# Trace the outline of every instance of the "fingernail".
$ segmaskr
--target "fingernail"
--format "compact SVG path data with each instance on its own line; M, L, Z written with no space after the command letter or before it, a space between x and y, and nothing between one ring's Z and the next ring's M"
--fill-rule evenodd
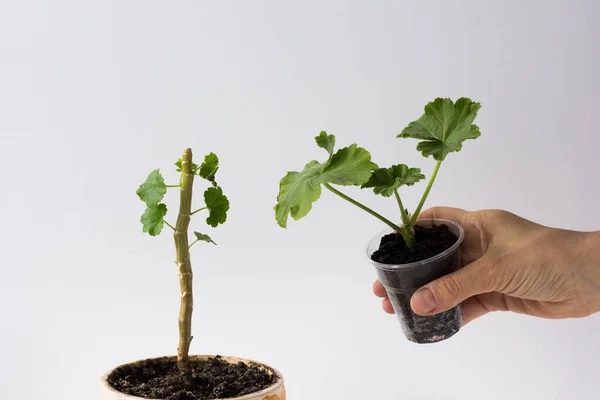
M428 313L434 310L437 306L435 298L432 292L429 288L425 288L416 292L413 296L413 307L415 312L420 313Z

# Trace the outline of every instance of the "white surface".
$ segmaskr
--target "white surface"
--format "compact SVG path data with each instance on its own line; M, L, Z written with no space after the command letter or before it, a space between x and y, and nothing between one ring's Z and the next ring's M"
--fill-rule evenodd
M384 315L370 289L375 274L362 255L367 239L382 228L379 222L326 192L307 219L291 224L287 232L276 226L272 209L281 175L323 155L311 139L323 128L337 135L339 144L359 143L369 149L378 163L404 162L422 167L427 175L434 165L414 151L415 142L393 139L406 123L421 115L423 104L437 96L469 96L483 104L478 121L484 136L465 144L463 153L448 157L427 204L459 206L470 209L500 207L546 224L584 230L600 229L598 177L600 140L597 121L600 61L600 5L594 1L364 1L244 2L154 1L40 2L4 0L0 4L0 168L2 175L0 277L0 388L5 399L94 399L100 374L118 363L176 351L178 294L172 239L167 235L155 239L141 234L139 216L144 210L134 191L152 168L167 170L187 145L199 155L213 150L222 158L221 181L233 204L228 223L211 234L219 245L193 248L196 300L193 352L228 354L257 359L278 367L286 377L290 399L597 399L600 315L581 320L551 321L506 314L485 316L448 341L427 347L405 341L395 317ZM394 201L347 190L393 218ZM423 186L404 195L412 208Z

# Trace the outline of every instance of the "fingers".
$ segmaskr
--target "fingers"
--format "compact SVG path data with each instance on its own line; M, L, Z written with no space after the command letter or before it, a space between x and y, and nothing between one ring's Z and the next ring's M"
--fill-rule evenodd
M461 305L461 310L462 316L463 326L469 323L475 319L481 317L489 312L485 306L479 301L477 297L473 297L464 301Z
M463 319L463 326L475 319L490 312L503 311L509 311L510 309L506 301L510 298L501 293L495 292L484 293L466 300L462 303L461 308Z
M447 207L434 207L426 210L420 213L418 219L441 219L448 220L456 222L460 224L464 218L469 212L462 209Z
M505 284L501 278L501 274L496 271L502 271L501 267L494 271L494 264L485 256L480 259L454 273L444 276L426 285L418 290L411 298L411 306L414 312L423 316L436 314L447 310L461 303L472 296L493 291Z
M387 292L386 292L384 287L378 279L373 285L373 291L376 296L382 298L382 307L385 312L389 314L394 314L393 306L392 306L391 302L387 296Z
M387 294L384 287L379 280L378 280L374 282L373 287L373 291L376 296L382 298L387 297Z
M395 313L393 307L389 298L384 298L382 301L382 306L384 311L389 314L393 314Z
M502 311L506 310L505 302L502 299L503 295L496 293L486 293L482 295L473 297L467 299L461 304L461 308L463 323L465 325L477 318L486 314L491 311L502 310ZM376 296L382 298L382 307L385 312L389 314L395 314L394 310L383 285L378 280L373 283L373 291Z

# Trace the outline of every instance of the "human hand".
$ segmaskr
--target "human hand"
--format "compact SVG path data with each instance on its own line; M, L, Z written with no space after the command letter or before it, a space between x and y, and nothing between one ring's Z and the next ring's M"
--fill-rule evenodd
M419 219L433 218L450 220L459 223L465 231L465 238L461 246L463 268L423 286L411 297L411 307L415 313L425 316L440 313L460 304L465 324L491 311L509 311L551 319L583 317L600 311L600 232L589 233L550 228L532 222L505 211L489 210L470 212L459 209L444 207L436 207L421 213ZM382 284L377 280L372 288L376 295L383 298L383 310L393 315L393 308Z

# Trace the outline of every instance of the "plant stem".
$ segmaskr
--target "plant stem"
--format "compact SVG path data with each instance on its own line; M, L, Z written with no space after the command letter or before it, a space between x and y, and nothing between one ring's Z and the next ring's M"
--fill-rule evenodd
M441 165L441 161L437 161L436 165L430 179L425 191L410 221L410 225L413 226L415 223L430 192L432 186L435 180Z
M203 207L201 208L200 208L192 212L191 211L191 215L193 215L200 211L208 209L208 207Z
M329 190L351 203L372 215L399 233L402 229L397 225L393 223L381 215L367 207L357 201L342 193L327 183L323 185Z
M183 154L182 159L182 171L180 193L180 206L174 236L179 277L181 298L179 320L179 342L177 358L178 367L186 383L191 384L191 368L189 360L189 349L192 338L191 331L193 304L192 280L193 276L190 259L188 235L188 230L191 217L192 191L194 175L192 169L192 153L191 149L186 149Z
M404 207L398 192L395 188L394 192L396 199L400 209L401 217L402 221L405 225L409 225L409 219L405 208Z
M412 247L415 242L415 235L414 230L410 222L407 212L402 203L401 199L397 190L393 190L397 201L400 208L401 214L401 218L404 225L399 232L402 236L404 240L407 247Z
M175 227L174 227L169 223L165 220L163 218L163 222L174 231L176 231Z
M178 188L180 187L179 183L178 185L166 185L167 188Z
M190 244L188 248L190 248L196 243L200 240L198 239L195 240Z

